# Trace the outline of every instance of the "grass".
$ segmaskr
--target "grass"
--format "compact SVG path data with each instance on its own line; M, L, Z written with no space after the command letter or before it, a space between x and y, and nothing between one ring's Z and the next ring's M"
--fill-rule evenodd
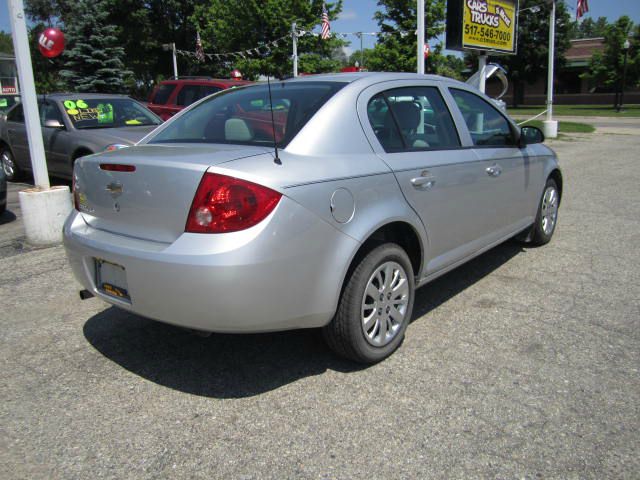
M553 110L554 116L591 116L614 117L640 117L640 105L625 105L622 111L618 112L610 105L554 105ZM545 110L546 106L526 106L517 108L508 108L509 115L514 116L533 116Z
M595 131L595 127L587 124L575 122L559 121L558 124L558 133L592 133ZM543 128L543 124L541 120L534 120L523 124L529 126L534 126L542 130Z

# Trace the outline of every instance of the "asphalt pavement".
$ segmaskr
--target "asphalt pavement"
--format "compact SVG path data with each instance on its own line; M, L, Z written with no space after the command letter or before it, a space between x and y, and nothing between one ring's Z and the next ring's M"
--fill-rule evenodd
M552 478L640 478L640 135L613 130L551 142L564 168L565 190L554 240L543 248L527 248L509 241L417 291L415 318L399 351L380 364L365 369L335 358L314 330L258 335L213 335L207 338L119 311L95 299L81 302L62 247L35 249L25 244L17 200L18 185L10 185L9 212L0 218L0 356L3 383L0 392L0 478L84 479L219 478L229 479Z

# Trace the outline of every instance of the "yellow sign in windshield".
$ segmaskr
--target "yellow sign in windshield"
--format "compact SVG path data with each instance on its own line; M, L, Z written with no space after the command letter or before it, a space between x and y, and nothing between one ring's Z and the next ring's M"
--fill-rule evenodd
M515 53L516 47L516 22L517 0L465 0L463 7L463 17L462 48L468 48L499 51L511 53Z

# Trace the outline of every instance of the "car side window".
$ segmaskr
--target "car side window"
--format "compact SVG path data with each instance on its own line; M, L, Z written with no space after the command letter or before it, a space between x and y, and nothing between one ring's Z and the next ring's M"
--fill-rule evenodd
M44 122L48 120L57 120L60 124L64 125L63 117L57 105L47 102L40 104L40 113L42 125L44 126Z
M457 105L460 110L471 135L474 145L479 146L512 146L516 144L515 136L507 119L494 107L480 97L470 92L457 89L449 89Z
M389 152L455 148L460 146L460 141L452 118L440 93L436 87L407 87L388 90L377 95L369 102L368 115L373 128L385 151Z
M12 109L7 116L7 121L12 122L20 123L24 123L24 116L23 109L22 105L19 105Z
M383 94L379 93L370 100L367 107L368 118L375 134L386 152L402 151L404 146L399 130Z

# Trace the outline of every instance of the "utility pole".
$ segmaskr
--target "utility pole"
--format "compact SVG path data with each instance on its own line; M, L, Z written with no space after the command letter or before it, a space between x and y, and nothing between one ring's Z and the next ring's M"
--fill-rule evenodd
M417 0L417 74L424 74L424 55L425 33L425 0Z
M297 38L298 38L296 26L296 22L293 22L291 28L293 52L292 51L293 69L293 77L298 77L298 65L297 42Z
M360 41L360 55L361 59L360 64L361 68L364 68L364 61L363 42L363 32L355 32L357 37L359 37Z
M178 79L177 59L176 51L176 47L175 43L171 43L172 50L173 64L174 75L174 79Z
M543 128L545 137L550 138L557 138L558 122L553 120L553 90L554 68L555 38L555 22L556 0L551 0L551 10L549 24L549 43L548 47L549 51L548 58L547 100L547 110L546 119L543 123Z
M167 51L171 50L172 54L173 66L174 79L178 80L177 58L176 50L176 46L175 43L171 43L167 44L163 44L161 48L165 51Z

